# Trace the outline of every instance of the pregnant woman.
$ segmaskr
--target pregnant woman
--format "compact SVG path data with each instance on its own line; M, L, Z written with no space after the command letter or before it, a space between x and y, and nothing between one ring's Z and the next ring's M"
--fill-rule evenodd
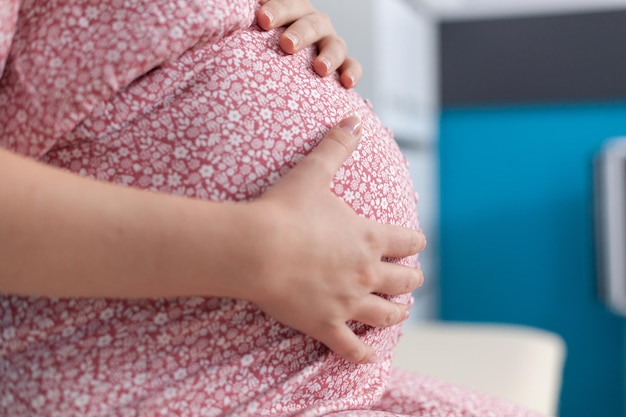
M321 78L313 72L314 51L310 48L288 56L280 50L282 29L260 30L255 21L259 6L256 0L152 1L51 0L7 1L1 3L0 58L7 63L0 85L1 146L80 176L0 153L2 212L0 228L2 255L0 310L0 412L4 416L194 416L320 415L527 416L533 415L508 404L424 378L391 371L391 358L411 292L421 280L413 255L424 245L417 229L415 198L404 159L390 134L361 97L343 88L336 77ZM272 25L268 9L259 13L266 25ZM361 216L357 217L327 189L331 190ZM362 137L355 151L354 134ZM354 277L362 290L355 292Z

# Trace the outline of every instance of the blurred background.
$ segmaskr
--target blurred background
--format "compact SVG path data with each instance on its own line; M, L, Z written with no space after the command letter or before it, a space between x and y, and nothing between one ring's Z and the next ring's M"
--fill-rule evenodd
M618 193L611 203L615 216L626 215L621 179L599 180L598 157L615 138L626 136L626 0L311 0L316 7L330 15L339 33L346 39L350 55L357 57L365 69L359 91L373 102L380 118L392 128L410 163L415 186L420 195L420 219L430 243L420 258L428 283L415 293L414 320L418 322L496 323L526 326L559 335L567 348L557 413L562 417L626 417L626 327L619 311L623 311L626 233L619 218L608 220L603 203L608 192ZM620 158L614 174L626 178L626 166ZM612 184L614 191L596 185L600 183Z

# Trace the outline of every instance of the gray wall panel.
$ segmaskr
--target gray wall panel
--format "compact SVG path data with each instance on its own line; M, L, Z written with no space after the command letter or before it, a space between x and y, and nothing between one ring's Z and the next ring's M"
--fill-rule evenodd
M441 99L444 106L457 105L551 101L577 101L626 99L626 11L503 19L456 21L443 22L440 26Z

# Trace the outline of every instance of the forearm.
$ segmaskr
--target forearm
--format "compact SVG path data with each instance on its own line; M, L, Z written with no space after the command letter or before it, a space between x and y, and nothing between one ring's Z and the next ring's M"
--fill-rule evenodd
M230 272L226 254L234 250L237 227L246 227L242 222L243 205L213 203L136 190L80 177L0 150L0 282L0 291L17 294L54 296L145 297L193 295L229 295L221 283Z

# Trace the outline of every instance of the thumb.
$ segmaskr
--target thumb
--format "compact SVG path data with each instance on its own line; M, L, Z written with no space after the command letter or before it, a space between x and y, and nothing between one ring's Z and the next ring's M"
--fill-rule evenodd
M344 119L330 130L314 150L305 158L300 163L295 169L301 172L306 171L306 175L313 181L322 183L326 187L332 180L340 167L356 148L362 131L362 123L359 116L353 115Z

